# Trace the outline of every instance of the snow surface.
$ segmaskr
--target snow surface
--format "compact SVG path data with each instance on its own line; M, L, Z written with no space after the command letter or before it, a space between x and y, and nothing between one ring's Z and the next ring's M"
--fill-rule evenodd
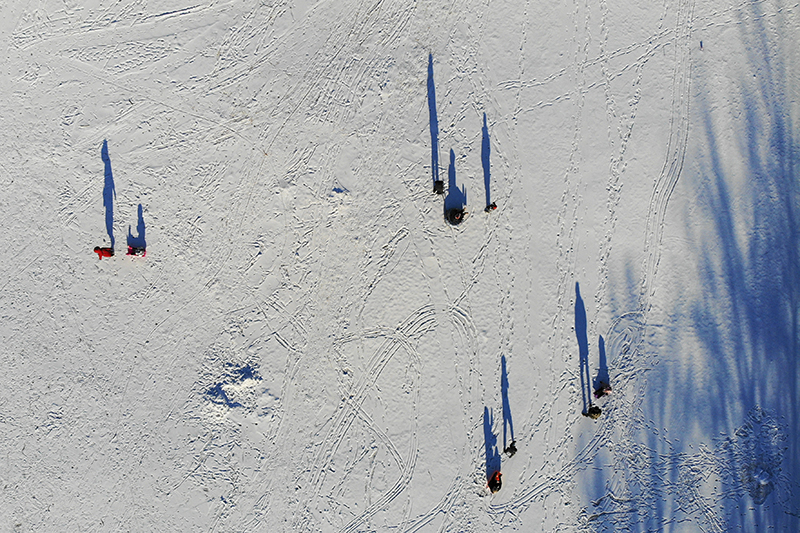
M373 0L228 2L6 2L2 7L0 204L1 226L0 531L475 531L800 531L798 416L800 277L800 7L791 1L583 0L546 2ZM471 215L458 227L444 223L443 205L466 206ZM486 488L487 475L502 468L504 488L492 496ZM607 376L614 392L595 401L590 390ZM98 260L91 248L113 244L117 256ZM592 400L604 410L597 421L580 416ZM145 258L124 255L128 244L148 247ZM436 175L447 184L445 198L432 193ZM512 458L502 452L513 438L519 451ZM500 208L484 214L489 199Z

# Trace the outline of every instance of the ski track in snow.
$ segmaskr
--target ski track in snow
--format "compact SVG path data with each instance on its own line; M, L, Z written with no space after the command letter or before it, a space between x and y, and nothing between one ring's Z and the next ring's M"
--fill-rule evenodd
M614 76L607 68L607 61L621 52L606 53L605 48L609 31L606 26L607 2L601 2L600 47L601 54L597 60L590 60L588 53L591 37L588 4L581 6L576 2L576 35L584 35L585 41L579 41L576 54L577 85L574 92L577 102L576 123L580 123L584 95L588 89L585 74L586 67L600 64L604 79L607 115L613 120L617 120L618 152L611 157L609 183L608 214L605 220L599 264L602 273L607 270L606 261L611 253L611 243L616 223L614 211L618 203L621 177L624 170L624 154L634 126L642 70L646 62L662 44L659 39L677 42L668 147L664 167L655 182L645 235L647 264L642 284L644 288L651 284L657 269L661 230L668 201L680 175L688 136L688 115L691 37L693 2L685 1L678 4L677 27L671 30L661 30L634 64L626 65L623 70L634 68L637 74L632 90L635 99L629 116L618 117L614 100L608 89ZM555 326L569 323L571 274L574 270L574 249L578 243L575 235L581 198L578 192L580 184L573 184L573 176L578 174L576 156L581 138L581 129L576 125L569 165L566 172L558 238L568 241L559 246L562 277L558 293L560 316L556 316ZM617 386L623 390L641 390L637 383L640 371L652 365L652 355L641 351L641 333L635 332L646 327L642 312L646 312L648 299L646 294L641 301L642 311L619 317L608 333L607 355L610 361L616 360ZM612 429L605 425L584 448L555 475L536 480L511 502L491 507L492 513L515 516L521 508L556 491L574 476L576 470L589 463L597 451L612 435ZM641 397L628 398L626 394L624 405L615 404L614 425L621 428L639 428L644 422L629 416L637 412ZM595 294L595 314L599 313L605 294L605 285L601 282ZM556 327L549 338L571 340L564 330ZM552 352L565 356L571 349L568 342ZM620 321L628 323L620 333L615 331ZM586 9L587 16L581 20L577 16L581 9ZM574 204L572 215L568 214L571 200ZM639 339L635 342L629 341L631 334ZM632 52L636 48L632 45L626 53ZM603 282L608 275L600 275Z
M667 441L643 414L648 372L659 360L648 348L668 211L687 157L695 32L742 24L746 2L696 15L694 0L666 0L656 24L635 31L620 24L617 4L567 1L553 27L566 26L560 59L544 61L536 23L542 6L455 2L430 7L410 0L341 2L205 3L155 11L138 1L106 7L25 8L6 34L15 74L6 87L31 123L39 98L56 109L58 131L41 142L42 125L10 135L2 170L33 161L32 150L45 154L35 173L66 172L45 182L48 215L35 219L35 244L15 252L0 290L13 317L3 335L5 346L32 343L23 356L3 356L12 376L31 389L30 398L7 400L21 412L0 413L9 492L0 499L0 523L44 530L68 515L65 530L143 529L189 523L197 530L374 531L482 531L490 528L592 531L600 515L634 513L633 486L656 499L671 499L705 531L725 531L718 510L727 493L708 500L701 488L711 475L726 478L725 454L742 457L741 488L765 499L782 477L761 481L763 464L746 459L764 442L779 451L788 431L768 413L755 408L737 432L694 454L661 455L635 438L641 430ZM584 288L590 342L603 335L615 392L600 423L590 427L580 415L574 320L576 281ZM126 231L136 204L144 205L149 256L87 262L93 241L101 239L98 175L102 139L108 139L117 191L114 232ZM425 83L428 53L433 56L442 154L454 151L456 182L466 188L470 218L459 227L444 224L441 198L431 195L425 155L429 145ZM500 357L528 374L509 374L519 456L503 456L504 488L497 495L486 495L483 408L500 413ZM643 102L665 78L672 85L657 88L669 102L660 159L650 175L631 175L638 135L651 111ZM84 396L51 392L19 361L43 348L24 327L59 340L61 321L69 326L54 367ZM610 318L612 258L638 246L636 301ZM604 451L625 479L607 487L607 495L580 508L580 479ZM636 246L620 239L621 213L631 212L627 190L645 181L650 192ZM501 206L496 213L482 214L479 154L484 113L490 134L492 198ZM552 127L557 166L543 169L531 166L529 135ZM57 501L52 516L29 504L76 483L90 487L73 502ZM33 250L46 238L62 242L57 265L43 264ZM55 463L77 452L79 472L62 474ZM14 218L30 218L29 206L7 206ZM521 18L498 31L506 9ZM769 473L778 472L782 454L769 455ZM7 186L20 193L19 174L9 173ZM8 243L19 244L20 225L9 229ZM491 435L504 432L496 414ZM646 468L660 483L636 473ZM31 355L35 367L51 363Z

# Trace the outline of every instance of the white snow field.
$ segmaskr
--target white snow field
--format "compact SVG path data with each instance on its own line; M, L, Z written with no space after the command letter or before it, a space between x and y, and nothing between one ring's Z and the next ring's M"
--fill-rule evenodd
M800 531L800 5L794 0L710 0L436 1L405 0L84 2L45 0L1 4L0 286L0 530L27 532L498 532L711 532ZM459 226L444 221L444 208L465 206L469 215ZM486 476L502 470L503 489L490 494ZM590 394L605 379L614 392L598 400ZM99 260L92 248L114 245L116 255ZM603 410L597 421L580 415L592 402ZM126 256L127 246L146 247L147 257ZM434 177L445 182L445 196L433 194ZM516 439L516 455L502 453Z

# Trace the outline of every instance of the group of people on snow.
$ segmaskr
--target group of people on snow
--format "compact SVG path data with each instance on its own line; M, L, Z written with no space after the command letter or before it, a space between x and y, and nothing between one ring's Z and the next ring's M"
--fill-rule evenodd
M467 212L465 208L462 206L460 207L451 207L450 209L446 209L445 216L446 220L452 225L458 225L466 218ZM434 188L433 190L435 194L444 195L444 180L436 180L434 183ZM496 202L492 202L486 206L484 210L486 213L490 213L498 208Z

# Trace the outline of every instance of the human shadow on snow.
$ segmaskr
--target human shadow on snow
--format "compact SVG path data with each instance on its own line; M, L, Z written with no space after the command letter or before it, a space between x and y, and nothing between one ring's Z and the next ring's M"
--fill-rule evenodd
M438 118L437 114L432 54L429 54L427 89L429 113L429 118L432 154L431 155L431 162L432 178L434 183L439 181L439 160L438 156L439 152L439 135Z
M454 150L450 149L450 163L448 169L448 191L444 201L444 213L452 209L462 209L466 206L467 196L466 189L464 186L459 190L456 179L455 156Z
M127 240L127 246L135 248L146 248L145 227L143 216L143 210L142 203L138 205L137 235L135 237L131 232L131 227L129 224Z
M604 337L600 334L598 344L598 372L593 384L593 389L596 390L600 388L601 384L611 385L607 362Z
M501 389L503 413L503 449L505 450L508 446L509 442L515 441L513 423L511 414L510 405L508 394L509 385L506 364L506 358L504 354L501 358Z
M580 287L578 282L575 283L575 291L576 295L574 312L575 316L575 332L577 337L579 352L579 358L581 389L583 408L582 412L586 413L591 405L591 380L589 370L589 363L588 359L589 353L587 333L587 320L584 302L580 294Z
M501 470L501 457L497 445L497 438L493 433L492 429L494 422L492 411L488 407L484 407L484 428L486 475L487 481L495 471Z
M113 250L115 246L115 240L113 230L113 202L116 196L112 169L108 149L108 142L104 139L101 150L101 158L104 164L104 176L103 203L105 210L105 220L106 228L110 241L110 246Z
M491 186L490 163L490 156L491 148L486 115L484 112L483 116L482 139L481 157L483 170L485 191L485 196L486 206L491 205Z

